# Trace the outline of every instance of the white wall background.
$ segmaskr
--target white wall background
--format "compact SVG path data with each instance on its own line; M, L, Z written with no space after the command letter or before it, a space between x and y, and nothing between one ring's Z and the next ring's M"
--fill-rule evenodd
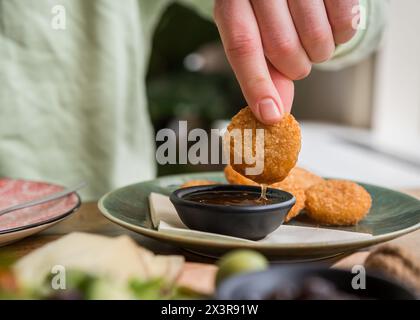
M397 152L420 158L420 15L420 0L391 0L388 24L384 45L378 55L376 65L373 116L373 127L375 134L375 140L383 146Z

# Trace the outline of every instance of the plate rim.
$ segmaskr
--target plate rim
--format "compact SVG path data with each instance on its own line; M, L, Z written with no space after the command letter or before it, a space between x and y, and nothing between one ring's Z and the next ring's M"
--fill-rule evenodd
M171 175L127 185L109 192L102 196L98 202L98 208L102 215L109 220L123 227L154 239L176 243L183 243L189 245L201 245L208 246L219 249L228 249L234 247L239 247L254 249L278 250L321 249L327 247L343 248L344 249L349 248L367 247L379 243L391 240L401 236L415 231L420 229L420 222L409 227L380 235L373 236L369 239L347 240L330 241L326 242L302 243L289 243L283 244L273 243L245 242L219 241L206 239L202 239L171 234L136 225L130 223L115 217L104 207L104 201L113 193L125 188L141 183L148 183L170 177L173 178L185 176L187 174L178 174L176 175ZM189 176L194 175L200 176L203 175L216 175L221 172L188 173ZM388 189L390 190L420 202L420 200L408 194L399 191ZM366 185L387 189L383 187L366 183Z
M0 231L0 236L7 234L26 230L55 222L65 218L77 211L81 206L82 203L81 198L78 192L73 192L76 196L77 200L76 204L70 209L62 214L53 217L49 219L34 223L22 226L6 229ZM38 183L42 183L54 186L63 187L64 189L64 186L57 184L47 182L43 181L28 180L24 179L10 179L12 180L29 182Z

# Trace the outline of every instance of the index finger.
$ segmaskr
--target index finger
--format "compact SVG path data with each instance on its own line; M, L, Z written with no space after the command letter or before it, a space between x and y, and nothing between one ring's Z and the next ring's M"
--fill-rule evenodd
M258 120L266 124L274 124L281 120L284 110L283 104L278 92L271 78L265 58L261 39L256 19L251 5L248 1L238 0L217 0L215 6L215 20L219 30L226 54L240 85L246 100Z

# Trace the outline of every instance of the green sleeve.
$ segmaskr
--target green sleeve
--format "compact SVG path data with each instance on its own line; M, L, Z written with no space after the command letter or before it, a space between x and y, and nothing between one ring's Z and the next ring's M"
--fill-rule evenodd
M388 0L360 0L360 7L365 9L366 19L365 27L358 30L353 39L346 44L337 46L336 51L332 59L324 63L317 65L317 68L327 70L335 70L344 68L355 64L371 55L378 47L381 41L382 34L385 26L387 9L389 2Z
M214 0L178 0L178 3L182 4L193 9L199 14L203 17L207 19L212 19L213 16L213 12Z

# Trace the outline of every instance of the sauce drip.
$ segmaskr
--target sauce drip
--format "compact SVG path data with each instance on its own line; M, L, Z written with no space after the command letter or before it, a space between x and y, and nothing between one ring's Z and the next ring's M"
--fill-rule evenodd
M205 192L196 192L185 196L184 199L187 200L205 204L211 204L231 206L244 206L267 205L276 203L280 200L276 198L268 198L264 192L264 197L260 194L256 192L240 191L207 191Z
M261 194L259 199L260 201L264 201L268 200L267 197L267 186L266 184L262 184L260 185L261 189Z

